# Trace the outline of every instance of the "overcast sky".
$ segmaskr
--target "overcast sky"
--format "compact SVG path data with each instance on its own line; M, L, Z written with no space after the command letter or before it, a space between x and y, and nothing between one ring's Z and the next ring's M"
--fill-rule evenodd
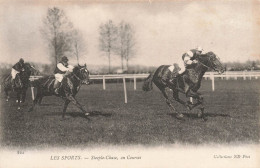
M148 1L143 3L127 3L99 4L95 3L87 4L80 4L54 5L64 10L66 14L76 28L81 31L86 42L87 48L86 54L80 58L80 62L87 62L87 64L107 64L107 60L98 49L99 25L106 22L110 19L117 24L123 21L131 23L135 31L136 45L136 53L135 58L130 61L130 64L137 64L157 66L163 64L171 64L180 60L182 54L188 50L199 45L203 47L205 51L212 51L218 55L223 62L232 61L243 61L255 59L260 56L259 41L259 33L257 25L257 12L259 3L255 4L250 1L195 1L155 2L149 3ZM39 31L42 26L42 20L46 15L48 7L53 7L53 5L41 4L21 4L9 4L5 3L0 5L0 40L1 62L15 63L21 56L28 61L48 63L48 48ZM114 56L112 63L114 65L120 65L120 59ZM76 60L76 57L72 62Z

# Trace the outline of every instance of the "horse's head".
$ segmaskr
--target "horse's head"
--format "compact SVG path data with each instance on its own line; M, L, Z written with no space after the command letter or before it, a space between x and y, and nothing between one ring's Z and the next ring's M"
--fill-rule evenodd
M24 64L24 68L20 73L19 72L16 76L15 82L16 88L22 88L26 86L28 86L29 82L29 79L32 72L33 67L28 63L26 63Z
M35 70L35 68L28 63L25 63L24 66L24 68L21 73L21 79L27 79L28 77L28 80L33 70Z
M221 74L222 73L224 72L224 67L221 63L219 57L218 57L212 52L208 52L208 53L200 55L198 58L199 62L200 62L205 66L214 70L215 71L216 71Z
M89 70L88 72L86 64L85 64L82 66L78 64L78 65L74 67L73 72L80 80L82 80L83 83L88 84L89 84Z

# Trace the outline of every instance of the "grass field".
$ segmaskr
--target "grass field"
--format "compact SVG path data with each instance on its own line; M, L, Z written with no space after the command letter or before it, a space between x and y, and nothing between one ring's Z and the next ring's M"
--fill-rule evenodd
M259 80L231 80L225 81L219 80L215 81L215 92L211 92L211 81L203 80L200 92L204 95L205 103L205 110L208 121L205 122L196 117L197 110L187 111L180 105L176 103L174 104L177 109L185 113L185 121L177 120L167 106L163 97L154 84L154 91L146 92L141 91L142 82L138 82L136 92L133 88L133 83L127 83L128 104L124 104L124 97L122 83L112 84L107 84L105 92L100 84L96 84L82 87L77 97L80 103L84 104L86 111L94 113L89 117L90 121L86 119L74 105L70 103L65 120L61 120L61 114L63 103L61 99L54 96L44 98L41 106L38 106L37 110L33 112L26 112L31 104L31 98L30 91L28 91L27 101L23 106L21 111L17 111L15 102L14 95L10 102L6 103L2 94L1 99L1 126L2 130L1 141L1 146L41 147L64 146L76 147L97 145L101 144L122 145L134 144L149 145L156 145L177 143L186 144L196 144L215 143L219 144L234 143L259 143L259 107L260 89Z

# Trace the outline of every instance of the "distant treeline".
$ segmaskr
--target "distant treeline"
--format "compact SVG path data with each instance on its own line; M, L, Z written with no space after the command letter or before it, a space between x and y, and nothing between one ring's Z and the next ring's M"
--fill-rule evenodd
M243 63L237 62L230 62L224 63L224 65L228 71L233 71L256 70L260 70L260 61L258 60L256 61L247 61ZM135 65L133 66L129 66L129 67L128 71L122 71L120 66L112 66L111 69L111 73L114 74L127 73L131 74L150 73L154 71L157 67L158 66L151 66ZM55 68L53 65L49 64L33 63L29 63L33 66L38 70L33 72L33 75L48 75L53 74L54 68ZM88 70L89 70L91 74L107 74L108 70L107 72L108 66L106 65L88 65ZM7 74L11 72L11 69L12 65L10 64L0 64L0 71L1 75Z
M226 70L231 71L237 71L252 70L260 70L260 60L255 60L257 61L247 61L242 63L240 62L230 62L224 63L224 64L226 68Z

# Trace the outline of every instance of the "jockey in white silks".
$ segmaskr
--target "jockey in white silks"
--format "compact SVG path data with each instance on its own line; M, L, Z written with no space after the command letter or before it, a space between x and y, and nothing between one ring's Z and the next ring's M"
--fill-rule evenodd
M14 81L16 77L16 75L20 73L22 71L24 71L24 59L22 58L18 61L20 62L18 62L13 66L11 72L12 81L12 85L13 89L15 86Z
M54 71L55 76L54 74L56 80L55 81L54 85L55 93L57 94L59 93L59 89L61 85L61 83L63 79L67 72L72 72L73 68L73 66L68 64L68 60L69 61L67 57L65 56L64 55L61 59L61 60L57 65Z
M179 65L180 69L177 75L180 75L185 72L187 66L188 66L192 64L197 63L197 60L194 60L192 59L198 55L202 54L203 50L202 47L197 47L194 49L192 49L188 51L182 55L182 60L183 61L179 62Z
M197 47L194 49L192 49L188 51L182 55L182 60L179 60L178 62L178 66L173 65L169 67L170 72L171 70L171 76L169 80L168 75L166 72L162 77L163 80L172 82L173 80L173 78L179 77L181 75L186 71L187 66L192 65L190 64L198 63L196 62L198 61L193 59L197 57L195 56L202 54L203 50L202 47Z

